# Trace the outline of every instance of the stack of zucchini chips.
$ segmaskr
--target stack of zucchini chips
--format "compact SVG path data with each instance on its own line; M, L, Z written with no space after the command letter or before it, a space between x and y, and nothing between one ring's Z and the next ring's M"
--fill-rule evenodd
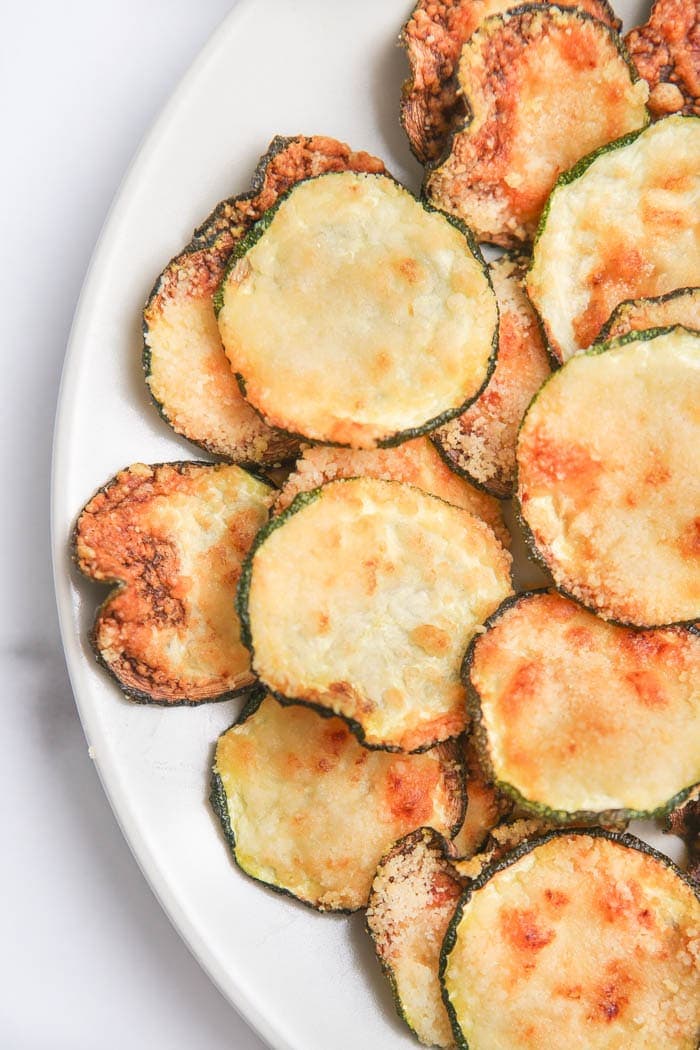
M218 459L127 467L86 504L75 531L75 558L88 577L116 584L98 611L92 639L98 657L131 699L164 705L204 703L246 693L242 714L217 744L210 797L238 867L250 876L321 911L366 911L366 925L404 1021L423 1044L484 1050L535 1048L695 1050L700 1041L700 468L700 105L691 41L699 20L694 0L657 0L649 23L626 37L606 0L587 0L578 7L529 4L505 11L505 0L421 0L401 32L412 71L401 98L402 123L426 174L420 199L394 180L380 160L326 137L275 138L246 192L221 203L159 277L144 311L144 360L149 392L167 424ZM687 841L686 871L624 830L632 818L653 818ZM542 590L514 591L504 500L514 533L541 566ZM506 249L487 265L478 242Z

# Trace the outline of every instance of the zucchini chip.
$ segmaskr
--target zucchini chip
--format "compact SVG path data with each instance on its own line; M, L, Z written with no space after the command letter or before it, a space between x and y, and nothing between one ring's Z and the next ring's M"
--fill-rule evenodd
M627 299L662 295L672 290L697 284L700 271L700 118L671 116L636 134L625 137L587 157L559 179L543 215L525 288L541 319L551 352L562 362L591 345L616 305Z
M552 574L556 587L608 619L643 627L692 622L700 617L700 474L697 468L697 451L700 446L700 334L678 327L633 333L571 359L545 383L524 418L518 442L518 500L535 552Z
M254 228L232 255L233 262L215 298L222 341L248 399L270 424L314 440L363 448L391 445L430 430L461 412L480 392L493 368L498 319L496 302L484 261L467 231L422 202L388 176L347 173L321 175L296 186Z
M466 110L454 75L463 46L482 22L489 16L503 12L513 6L510 0L420 0L402 30L399 43L405 48L412 74L403 86L401 105L401 121L414 154L422 164L437 162L445 152L450 134L466 118ZM584 0L576 4L560 3L561 7L576 6L619 31L621 25L606 0Z
M700 1031L700 901L691 885L669 859L631 836L595 831L560 831L520 846L466 889L444 941L440 972L444 997L458 1046L472 1050L526 1050L563 1045L574 1050L696 1050Z
M696 0L655 0L648 23L632 30L625 39L629 53L639 73L648 83L650 88L649 107L654 117L662 117L670 113L679 112L700 116L700 9Z
M483 759L498 786L528 810L552 820L569 822L661 816L700 782L700 634L682 627L643 631L612 625L556 593L538 592L507 601L487 624L488 630L474 641L465 663L465 683L472 689L473 715Z
M395 839L428 822L449 837L462 818L464 807L463 777L457 744L446 743L419 755L395 755L363 749L342 720L323 717L303 706L283 706L259 689L237 723L219 738L214 764L211 799L237 863L248 875L323 911L352 911L365 906L379 859Z
M450 154L427 176L426 196L441 209L464 220L480 239L510 248L531 240L547 198L559 175L588 152L647 123L647 84L636 76L615 32L603 23L576 9L534 4L488 18L463 47L457 77L470 111L470 119L452 137Z
M398 1014L424 1045L451 1048L454 1044L449 1018L442 1000L438 974L441 946L466 882L454 869L449 845L443 837L430 828L421 828L397 842L380 861L370 894L366 915L367 927L383 972L389 980Z
M463 859L471 858L482 848L493 829L512 814L513 802L496 785L491 775L485 772L472 732L465 738L464 751L466 778L467 809L463 823L452 841L453 856Z
M665 830L668 833L677 835L685 841L688 854L687 874L700 885L700 786L691 793L690 797L677 807L669 814Z
M271 487L235 466L188 463L171 463L152 466L137 464L122 471L90 500L79 517L73 542L79 570L94 580L118 584L99 609L90 639L98 659L117 680L124 693L132 700L165 704L193 704L228 698L248 688L253 682L248 651L240 640L240 625L232 607L243 560L267 516L274 494Z
M327 446L307 446L281 491L275 504L275 511L285 510L300 492L307 492L333 480L356 477L368 477L409 483L454 505L469 511L487 523L505 547L510 546L510 535L505 525L501 505L493 498L454 474L445 464L427 437L420 437L389 449L361 450L340 449Z
M222 347L213 307L213 295L223 277L232 249L257 219L294 183L325 171L351 170L384 172L383 162L365 153L356 153L332 138L299 136L292 138L276 137L257 166L250 192L222 202L199 229L184 250L169 263L157 281L144 310L144 367L150 392L164 419L179 433L206 450L237 462L272 463L296 453L297 441L268 427L243 398Z
M535 393L550 374L549 362L535 314L522 288L522 281L527 265L526 257L505 255L489 265L499 308L499 346L496 368L485 390L466 412L434 432L432 439L451 468L499 498L507 498L512 495L515 482L515 451L518 429L524 413Z
M617 306L594 342L599 344L627 334L631 331L641 331L653 328L671 326L680 324L687 328L700 331L700 287L677 289L663 296L624 301Z
M466 720L465 693L459 675L460 657L476 629L510 592L510 556L482 520L406 484L365 478L332 482L297 499L262 530L246 564L239 589L239 610L255 673L280 699L304 703L344 717L367 747L415 751L462 733Z

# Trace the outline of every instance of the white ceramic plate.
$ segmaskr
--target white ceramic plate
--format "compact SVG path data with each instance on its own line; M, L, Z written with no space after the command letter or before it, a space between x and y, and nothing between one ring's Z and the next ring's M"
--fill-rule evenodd
M92 493L120 468L136 461L201 458L201 453L171 432L148 399L141 369L140 310L156 275L220 198L246 189L255 163L274 134L326 133L383 157L394 174L417 190L420 172L407 147L397 116L400 86L407 69L395 42L411 0L353 0L352 4L320 0L242 0L218 30L176 92L147 139L122 186L96 250L77 313L64 370L56 431L53 488L53 539L59 610L68 666L89 745L108 796L130 846L170 918L210 976L264 1038L278 1050L347 1050L358 1047L406 1050L412 1040L397 1020L361 919L321 916L252 882L236 870L206 804L213 742L238 714L238 702L168 710L129 704L93 659L86 637L101 591L82 580L70 568L68 541L77 512ZM642 11L635 0L623 0L618 9L631 25Z

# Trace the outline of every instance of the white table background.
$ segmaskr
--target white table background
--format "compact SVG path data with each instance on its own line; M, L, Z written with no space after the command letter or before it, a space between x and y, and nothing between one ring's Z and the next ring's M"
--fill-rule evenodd
M164 916L123 840L88 755L63 660L54 605L49 548L49 480L53 422L62 363L76 301L102 222L130 159L167 98L211 32L233 5L229 0L36 0L31 4L4 4L0 48L0 109L3 133L0 154L0 333L2 409L0 413L0 647L3 723L0 765L0 1047L5 1050L259 1050L264 1047L204 975Z

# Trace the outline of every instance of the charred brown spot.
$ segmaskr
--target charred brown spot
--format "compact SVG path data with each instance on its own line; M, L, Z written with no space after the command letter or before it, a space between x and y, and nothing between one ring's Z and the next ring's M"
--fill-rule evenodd
M402 824L417 827L428 820L433 808L432 794L438 782L438 770L431 768L419 768L405 761L397 760L387 776L386 799L387 809L393 818Z
M526 488L536 487L571 481L575 484L578 490L586 489L590 492L595 489L600 471L600 464L585 446L572 442L565 442L549 434L540 426L532 432L525 448L527 455L527 463L523 473L526 479Z
M700 516L689 522L681 534L678 544L680 551L687 557L692 558L696 558L700 557Z
M517 950L528 955L539 952L554 940L556 935L554 930L544 926L538 918L537 914L533 909L503 908L500 914L500 925L501 935Z
M639 702L646 708L659 708L667 706L668 702L663 686L653 672L644 670L636 670L627 673L625 677L633 689Z
M614 307L623 300L644 293L646 280L653 275L653 266L635 246L621 242L609 244L604 261L591 273L587 281L589 297L585 310L572 322L578 346L589 347L609 317Z
M544 892L545 899L556 909L560 909L566 906L570 902L570 898L568 895L561 891L546 888Z

